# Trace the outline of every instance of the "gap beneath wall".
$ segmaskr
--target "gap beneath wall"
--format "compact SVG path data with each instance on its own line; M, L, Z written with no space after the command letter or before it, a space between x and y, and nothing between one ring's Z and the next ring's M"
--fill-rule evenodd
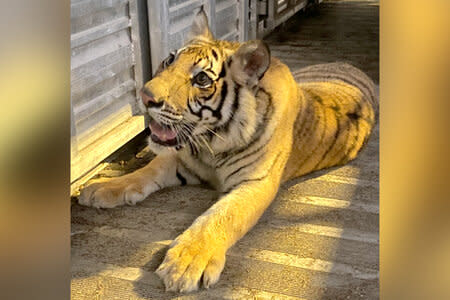
M147 128L121 147L84 175L73 183L71 185L71 197L78 197L81 188L91 179L116 177L132 172L148 164L155 156L149 149L147 140L150 133L148 126Z

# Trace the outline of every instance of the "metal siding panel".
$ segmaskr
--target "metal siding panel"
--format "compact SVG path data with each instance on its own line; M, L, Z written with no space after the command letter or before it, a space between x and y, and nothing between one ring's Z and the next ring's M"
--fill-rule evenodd
M109 105L98 111L91 114L89 118L84 118L76 121L76 125L77 135L84 134L94 127L103 122L105 118L107 118L114 114L121 108L126 106L130 107L131 112L131 107L129 103L121 99L112 98L113 100ZM128 100L128 99L122 98Z
M181 1L179 2L175 5L169 5L169 14L172 18L172 16L176 16L176 12L181 11L186 11L194 9L198 7L202 4L201 0L184 0L186 1Z
M91 62L100 57L118 50L125 47L129 47L131 52L126 55L133 56L131 47L131 37L128 29L119 32L113 33L102 38L81 46L72 49L72 55L71 68L74 69L82 65L90 64Z
M191 27L194 15L203 4L208 17L213 33L216 26L215 15L211 14L211 10L215 8L215 1L189 0L175 0L170 2L162 1L148 1L149 19L150 44L152 61L152 68L154 72L157 69L161 61L168 55L170 51L177 49L183 46Z
M187 27L182 30L174 34L169 35L168 42L169 47L169 51L172 51L181 48L185 43L184 41L186 37L189 33L190 28Z
M217 32L217 37L223 40L225 36L229 36L231 32L234 32L238 30L238 9L236 3L231 2L231 4L223 7L216 12Z
M75 1L77 2L72 1L71 6L71 19L80 17L91 14L98 11L119 6L129 2L128 0L86 0L82 1Z
M144 82L144 78L142 62L142 56L140 40L141 32L139 26L139 22L137 12L138 7L137 6L136 0L130 0L130 23L134 25L131 28L131 39L132 43L133 53L134 54L132 58L135 62L133 68L134 73L135 89L135 97L132 103L133 114L141 113L140 112L137 105L139 91L143 86Z
M129 18L125 17L120 17L122 18L115 19L111 21L91 28L81 32L77 33L71 35L71 47L73 48L81 46L91 42L102 38L114 33L121 31L126 28L127 28L131 25Z
M77 135L77 140L79 151L83 150L84 148L88 147L97 140L122 123L129 119L132 112L130 105L118 105L113 113L108 115L103 118L101 122L89 127L88 130L84 131ZM126 97L129 97L130 101L133 97L133 95L127 93Z
M229 0L216 0L216 4L215 5L216 9L216 13L219 13L220 11L225 9L229 7L237 4L238 3L237 1Z
M248 35L246 39L250 39L250 40L258 38L257 37L257 31L258 15L260 11L259 8L260 2L257 0L248 0L249 2L249 19L247 23L248 27L243 30L247 30Z
M125 57L124 59L101 68L95 73L91 73L73 82L71 86L72 102L75 105L86 102L94 98L103 93L112 86L116 85L133 78L132 68L133 64L133 61L131 57Z
M92 116L94 114L98 111L106 108L112 104L117 101L122 101L122 97L127 93L135 90L135 84L134 80L129 80L115 87L111 90L106 93L99 96L95 98L90 101L78 106L74 106L74 114L76 125L80 120L89 119L93 119Z
M79 178L91 170L105 158L105 153L109 154L115 151L141 131L142 131L145 125L143 116L133 116L120 124L113 129L94 141L93 143L79 152L75 158L71 160L71 182L72 184Z
M204 2L204 5L205 11L208 17L208 19L210 30L215 38L216 36L217 38L217 32L216 25L217 27L216 16L216 0L210 0L212 1L208 1Z
M250 18L252 18L250 11L250 1L248 0L241 0L239 6L238 24L239 36L239 41L244 42L242 41L246 41L249 39L249 35L250 27L249 29Z
M185 10L181 11L177 11L172 14L174 15L170 15L169 20L169 34L173 34L178 32L185 31L191 27L192 23L192 11L190 10Z
M141 61L140 35L136 0L72 0L71 9L72 32L71 39L71 88L72 126L74 150L74 169L78 169L77 174L82 171L77 164L81 164L83 170L94 166L85 163L91 158L78 158L81 149L88 148L101 138L132 117L137 103L137 89L143 85L143 75ZM104 158L112 152L105 149ZM98 161L99 157L94 160Z
M168 3L165 1L156 1L148 0L147 4L148 4L149 32L150 38L151 60L153 74L156 71L161 61L169 54L168 35L169 26L168 21L169 14L168 9Z
M79 17L71 18L71 34L73 34L104 24L122 17L129 17L129 8L128 3L124 3L119 6L107 8L84 15Z
M169 8L169 33L172 34L180 33L183 35L179 35L179 41L174 44L169 43L169 48L174 50L174 45L184 44L185 40L190 29L193 21L194 13L197 12L202 4L201 1L196 0L194 1L187 1L176 6Z
M119 48L115 51L111 52L99 57L97 57L88 63L82 64L72 69L71 74L72 77L71 82L72 83L83 78L92 74L98 74L98 70L105 68L112 63L117 62L121 60L125 57L131 57L132 53L132 49L131 45L127 45L129 46Z

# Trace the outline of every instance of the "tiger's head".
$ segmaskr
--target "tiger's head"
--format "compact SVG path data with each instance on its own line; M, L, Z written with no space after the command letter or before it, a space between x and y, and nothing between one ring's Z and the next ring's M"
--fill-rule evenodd
M226 99L238 95L236 85L250 91L254 90L270 65L270 53L268 47L261 41L252 41L241 43L215 40L208 26L208 21L205 13L202 9L195 17L187 42L185 46L173 52L161 63L152 80L146 83L141 91L141 99L140 108L144 113L149 115L151 132L150 143L151 149L157 152L168 147L174 147L178 150L187 144L200 144L200 140L206 135L215 134L216 130L234 118L233 109L238 103Z

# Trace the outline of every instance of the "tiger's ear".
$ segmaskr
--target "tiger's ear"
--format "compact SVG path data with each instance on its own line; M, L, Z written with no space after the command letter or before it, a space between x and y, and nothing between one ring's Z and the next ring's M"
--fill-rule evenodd
M256 40L243 43L231 58L231 71L236 80L242 84L246 84L250 86L255 86L267 70L270 64L270 51L267 45L263 41L257 40Z
M208 39L209 40L213 39L213 36L209 28L207 16L202 6L199 12L195 15L191 30L188 36L188 41L190 41L196 38L204 39Z

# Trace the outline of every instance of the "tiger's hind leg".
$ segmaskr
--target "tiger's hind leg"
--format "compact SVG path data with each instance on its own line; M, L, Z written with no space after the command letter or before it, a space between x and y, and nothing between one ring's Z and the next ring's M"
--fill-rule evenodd
M79 198L79 204L87 206L91 206L99 208L111 208L125 204L134 205L143 200L152 193L163 188L173 186L188 184L199 184L199 180L182 167L178 162L176 154L159 155L155 158L146 166L132 173L119 177L94 181L81 191Z

